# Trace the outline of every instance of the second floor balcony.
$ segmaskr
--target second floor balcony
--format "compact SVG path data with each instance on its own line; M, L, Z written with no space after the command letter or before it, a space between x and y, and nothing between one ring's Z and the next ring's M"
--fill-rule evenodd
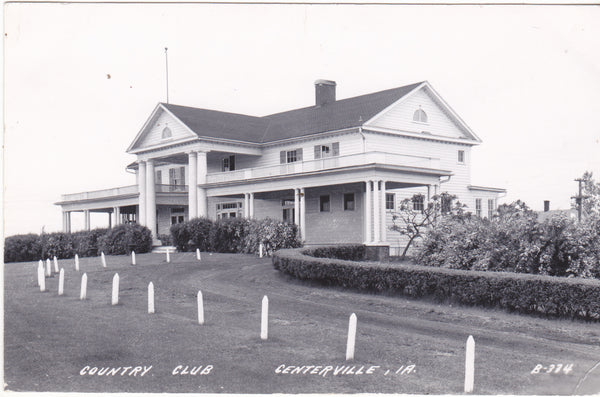
M373 151L343 156L327 157L314 160L299 161L271 166L248 168L232 171L207 173L207 183L219 183L279 176L331 170L350 167L373 165L408 167L426 169L439 169L441 159L437 158Z

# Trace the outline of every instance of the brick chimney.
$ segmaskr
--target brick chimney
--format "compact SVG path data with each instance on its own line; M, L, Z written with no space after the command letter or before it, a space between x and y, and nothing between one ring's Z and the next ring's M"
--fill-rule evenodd
M315 81L315 88L316 106L320 107L329 103L335 102L336 98L336 82L328 80L320 80Z
M550 209L550 201L548 200L544 200L544 212L548 212Z

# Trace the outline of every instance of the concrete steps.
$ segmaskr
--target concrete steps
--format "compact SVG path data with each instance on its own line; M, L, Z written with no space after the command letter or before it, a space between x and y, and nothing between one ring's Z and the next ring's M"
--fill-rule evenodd
M172 253L176 252L176 247L172 246L154 246L151 252L153 253L157 253L166 254L166 253L168 249L170 253Z

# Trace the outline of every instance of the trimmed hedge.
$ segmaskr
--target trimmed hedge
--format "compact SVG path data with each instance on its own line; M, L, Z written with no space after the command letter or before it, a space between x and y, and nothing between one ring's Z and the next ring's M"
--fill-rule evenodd
M4 263L13 262L18 262L39 260L42 256L43 245L40 236L35 234L26 234L22 235L17 235L8 237L5 239L4 252Z
M152 248L152 236L150 231L147 227L135 224L122 224L110 229L104 236L100 237L98 242L99 250L107 254L112 255L129 254L132 249L137 253L143 253L150 252Z
M230 253L257 253L262 242L267 253L271 254L276 249L298 247L302 244L298 239L298 230L296 225L271 219L251 220L240 218L231 218L212 221L206 218L196 218L187 222L176 224L171 227L172 241L179 251L192 251L198 248L203 251Z
M325 258L317 258L307 255L312 251L305 249L285 249L274 253L273 264L276 269L300 279L320 281L324 283L363 290L396 293L416 298L431 297L436 300L488 307L497 307L521 313L532 314L541 314L552 317L578 318L596 321L600 320L600 281L591 279L569 278L500 272L469 271L404 264L383 264L375 262L356 262Z
M304 253L311 256L321 258L329 258L345 260L357 261L361 261L365 259L365 245L347 245L345 246L336 246L318 247L311 249L305 250Z

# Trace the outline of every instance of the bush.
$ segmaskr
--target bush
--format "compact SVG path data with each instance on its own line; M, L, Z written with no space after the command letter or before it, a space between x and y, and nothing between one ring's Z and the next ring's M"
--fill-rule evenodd
M162 245L165 246L171 246L172 244L172 239L170 234L159 234L158 236L158 240L160 240Z
M346 260L357 261L361 261L365 259L365 245L349 245L347 246L337 246L321 247L310 249L304 250L303 253L310 256L321 258L328 258Z
M152 247L152 238L150 230L143 226L135 224L123 224L110 229L106 234L99 239L98 243L100 251L111 255L128 254L132 248L137 253L145 253L151 251Z
M396 293L416 298L431 297L436 300L471 305L501 308L522 313L535 313L555 317L579 318L600 321L600 281L587 279L561 278L546 276L497 272L466 271L405 264L383 264L375 262L355 262L324 258L317 258L305 255L306 250L298 249L279 250L273 257L273 264L276 269L300 279L320 281L324 283L363 290Z
M188 226L186 221L186 223L181 223L173 224L170 229L171 237L172 242L176 247L178 251L183 252L188 251L190 247L190 235Z
M74 250L72 238L70 233L55 232L57 233L42 234L41 237L43 249L42 250L42 257L47 258L52 258L55 256L59 259L66 259L74 257L75 252Z
M210 219L206 218L196 218L187 222L187 228L189 231L189 239L191 243L190 249L194 250L199 249L202 251L209 251L211 242L210 241L210 230L214 227L214 223Z
M209 234L210 248L212 251L224 253L236 253L243 252L244 248L244 242L249 229L249 222L247 219L239 218L227 218L225 219L221 219L214 223L211 228Z
M416 254L416 261L422 265L469 270L504 271L561 276L598 277L600 272L600 222L592 219L580 224L565 217L551 217L543 223L537 222L537 215L520 202L499 207L499 215L491 220L465 216L448 217L441 220L428 232Z
M89 231L81 231L73 233L71 235L74 251L81 257L85 257L94 256L98 255L98 240L109 231L105 228L97 228Z
M259 253L259 245L263 244L266 254L271 256L274 251L283 248L293 248L300 247L301 243L298 237L298 229L296 225L268 218L260 220L250 220L248 230L245 237L243 253Z
M35 234L26 234L24 235L17 235L8 237L5 239L4 252L4 263L12 262L33 261L42 259L42 242L40 236Z

